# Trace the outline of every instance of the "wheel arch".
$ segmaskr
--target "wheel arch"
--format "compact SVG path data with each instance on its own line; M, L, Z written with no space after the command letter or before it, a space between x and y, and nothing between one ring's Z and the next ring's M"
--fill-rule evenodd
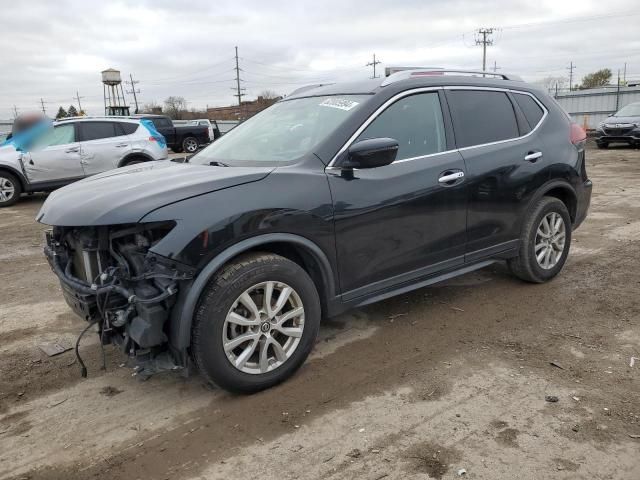
M557 198L563 202L568 209L572 224L575 222L577 214L577 208L578 200L577 195L574 189L568 182L560 181L552 181L540 190L536 196L536 201L544 196L548 196Z
M118 163L118 167L121 167L126 165L126 163L134 159L140 159L145 162L151 161L155 161L152 157L147 154L143 152L133 152L128 154Z
M20 183L21 188L23 192L29 192L29 184L23 174L18 170L10 166L6 165L0 165L0 172L4 172L9 173L16 177Z
M300 265L309 275L317 288L321 303L323 315L327 312L329 302L336 296L335 281L330 261L323 251L313 242L299 235L284 233L272 233L251 237L231 246L215 257L200 271L174 309L176 313L171 317L170 334L170 345L183 356L190 344L191 338L191 326L196 307L204 288L218 271L239 256L248 252L260 252L273 253L284 257Z

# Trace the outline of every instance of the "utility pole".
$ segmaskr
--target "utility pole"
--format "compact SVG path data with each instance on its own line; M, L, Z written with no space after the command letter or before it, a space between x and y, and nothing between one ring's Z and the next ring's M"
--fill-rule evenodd
M76 93L75 99L77 100L78 104L78 114L81 115L82 109L80 100L85 97L83 97L79 96L79 92L77 90Z
M573 72L576 67L571 60L570 65L568 68L569 72L569 91L572 91L573 87Z
M44 102L42 98L41 97L40 101L42 109L44 115L46 116L45 102Z
M240 72L241 70L239 66L238 48L236 45L235 50L235 63L236 79L235 77L236 83L236 89L237 93L235 95L238 99L239 115L241 121L242 119L242 98L245 94L241 92L246 89L240 87L241 83Z
M494 28L481 28L476 32L482 37L476 39L476 45L482 45L483 51L482 71L486 71L486 50L487 46L493 45L493 40L487 37L494 33Z
M131 73L130 75L130 81L126 81L124 82L130 85L131 85L131 91L127 90L127 93L132 94L133 94L135 106L135 113L138 114L139 110L137 98L136 94L141 92L140 91L139 89L136 91L135 85L139 83L139 81L134 81L134 80Z
M373 57L373 61L366 64L365 66L372 66L373 68L373 75L374 76L370 77L374 79L379 77L376 76L376 65L380 64L382 62L378 60L376 60L376 56L374 52Z
M497 66L497 62L495 61L494 60L493 71L494 73L497 72L498 69L500 69L502 68Z
M623 83L626 87L626 76L627 66L627 62L624 63L623 78Z
M617 74L617 81L616 100L616 112L617 112L619 108L619 104L620 86L620 69L618 69Z

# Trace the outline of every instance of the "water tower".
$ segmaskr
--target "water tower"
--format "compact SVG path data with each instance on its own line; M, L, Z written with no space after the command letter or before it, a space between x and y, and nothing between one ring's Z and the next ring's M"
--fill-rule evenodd
M120 72L120 71L113 69L108 69L101 72L102 76L103 90L104 95L105 115L112 116L127 116L130 114L128 105L126 105Z

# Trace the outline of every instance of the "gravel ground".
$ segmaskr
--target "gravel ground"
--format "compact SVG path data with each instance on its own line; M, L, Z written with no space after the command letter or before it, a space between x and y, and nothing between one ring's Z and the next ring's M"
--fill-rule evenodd
M89 379L81 379L71 351L50 359L37 348L46 341L73 342L83 324L62 301L60 289L41 252L42 227L33 220L45 196L35 195L0 213L0 479L215 479L219 478L306 479L394 479L457 478L464 468L469 479L640 479L640 151L626 149L588 150L588 171L595 184L590 217L575 234L569 260L562 274L548 285L530 285L514 280L502 264L354 311L323 324L313 356L289 382L260 394L241 398L205 386L197 375L187 378L165 373L142 383L132 376L118 352L107 348L107 371L101 371L101 357L96 338L88 338L82 350L89 369ZM557 403L544 401L549 395L558 397Z

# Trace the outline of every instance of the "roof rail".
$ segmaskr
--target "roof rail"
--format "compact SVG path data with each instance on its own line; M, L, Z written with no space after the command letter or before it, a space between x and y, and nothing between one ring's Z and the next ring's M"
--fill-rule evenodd
M137 120L137 118L130 116L124 116L102 115L85 115L83 116L65 117L54 120L57 122L61 122L74 120L95 119L118 119Z
M312 89L317 88L328 85L330 85L334 82L327 82L329 83L325 83L311 84L300 87L288 94L290 95L287 96L292 96L303 92Z
M450 74L457 75L463 75L487 77L487 76L500 78L504 80L523 81L519 76L515 75L493 72L482 71L464 70L438 69L434 68L430 69L423 69L417 68L413 69L402 70L394 73L384 79L380 86L382 87L396 82L414 77L435 76L442 76Z

